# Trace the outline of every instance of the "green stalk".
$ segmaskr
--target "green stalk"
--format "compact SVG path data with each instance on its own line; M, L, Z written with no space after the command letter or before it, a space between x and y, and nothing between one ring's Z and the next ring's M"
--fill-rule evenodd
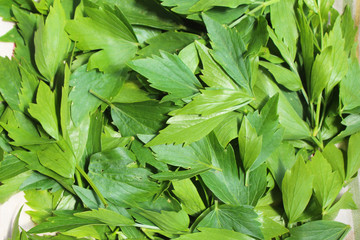
M100 199L103 204L104 204L105 208L109 205L108 204L107 202L99 190L82 168L81 168L77 163L76 168L82 176L82 178L83 176L95 192Z
M313 136L316 137L319 131L320 114L321 108L321 98L322 96L320 95L317 101L316 111L315 122L315 126L313 132Z
M228 26L231 28L233 28L234 27L242 21L247 15L251 15L255 13L261 9L266 7L272 4L279 2L281 0L272 0L265 2L253 9L239 18L237 19Z
M75 175L77 182L80 188L81 186L83 189L83 184L81 178L80 172L77 170L75 173Z

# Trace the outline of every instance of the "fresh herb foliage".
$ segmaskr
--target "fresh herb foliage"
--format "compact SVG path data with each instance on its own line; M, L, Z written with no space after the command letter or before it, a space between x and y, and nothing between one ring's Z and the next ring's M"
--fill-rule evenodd
M356 54L355 34L357 30L348 6L341 15L331 8L333 1L297 0L272 0L264 1L242 0L123 0L42 0L38 2L27 0L0 1L0 15L6 20L16 22L14 28L0 40L14 42L16 46L12 59L0 58L0 203L18 191L25 191L26 202L33 210L28 212L36 226L26 232L18 226L19 214L14 223L13 239L97 239L101 240L132 239L245 239L344 239L350 227L333 220L339 209L356 209L351 193L338 194L356 175L360 167L360 68ZM38 233L56 232L56 236L42 236ZM344 143L341 149L336 143Z

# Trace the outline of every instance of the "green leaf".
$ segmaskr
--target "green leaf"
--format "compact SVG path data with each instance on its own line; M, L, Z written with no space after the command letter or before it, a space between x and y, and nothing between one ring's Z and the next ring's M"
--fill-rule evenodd
M355 210L359 208L357 206L353 199L352 194L350 191L346 191L341 197L329 210L324 213L323 218L325 220L331 220L335 219L341 209L348 209Z
M54 78L57 71L62 62L66 58L70 45L70 41L64 29L65 27L66 19L64 10L59 0L55 0L53 7L50 7L50 12L46 20L45 26L41 20L36 33L34 38L35 50L35 58L36 64L41 74L53 85Z
M86 65L85 65L78 68L72 73L70 81L70 85L73 86L72 90L69 96L69 101L72 101L71 108L71 117L77 127L86 118L99 107L102 101L89 92L91 90L102 97L108 99L110 99L116 95L122 86L124 79L124 73L107 73L103 74L94 70L88 71L86 69Z
M174 55L165 52L161 52L161 57L155 56L152 58L141 59L132 61L129 65L131 68L147 78L153 88L170 93L163 100L177 101L191 96L198 92L198 88L202 88L200 83L195 76L187 66L181 60L178 56Z
M276 151L274 151L266 161L267 165L273 176L278 186L281 188L283 179L285 174L286 170L291 169L294 164L295 164L296 160L295 154L295 150L293 146L286 142L283 142Z
M88 64L88 69L98 68L100 71L111 72L117 72L123 68L128 61L134 57L138 48L135 36L127 21L119 9L115 7L115 10L108 8L85 7L85 12L88 17L79 17L74 20L69 21L66 26L66 31L69 33L72 40L77 41L77 48L87 51L90 50L100 50L90 56Z
M39 147L36 151L40 162L43 166L66 178L72 178L75 171L76 159L75 159L72 151L66 142L63 140L56 143L41 145Z
M167 31L151 38L145 41L148 45L138 51L138 54L143 57L150 57L154 55L161 56L162 51L170 53L176 53L190 44L201 37L197 35L190 33L185 32Z
M199 59L195 44L196 43L191 43L181 50L178 55L180 59L184 62L193 73L196 71L199 63Z
M351 9L352 8L348 5L346 5L342 16L341 17L341 28L343 37L345 40L344 50L347 52L350 51L354 44L355 39L358 26L357 28L355 24L352 16Z
M148 93L146 91L142 90L140 85L133 81L126 81L123 86L116 96L112 99L112 102L117 103L129 103L142 102L151 100Z
M144 101L146 102L132 103L116 103L112 106L111 111L111 115L115 125L119 130L122 136L134 136L138 134L154 134L158 132L164 125L168 117L165 115L169 112L175 108L170 103L163 103L161 104L157 101Z
M279 122L278 109L279 95L275 95L269 99L265 105L261 110L259 115L259 111L256 111L247 115L247 118L251 124L256 130L257 135L262 137L261 152L257 157L254 163L251 167L251 171L260 165L280 146L283 136L283 129L280 127Z
M0 182L2 182L7 179L9 179L18 175L19 174L28 170L23 162L16 158L15 156L6 154L4 157L4 159L0 161Z
M326 160L319 150L311 160L309 164L309 168L312 173L314 177L313 188L314 188L315 196L324 210L326 208L334 202L340 191L342 187L342 182L340 176L338 172L333 172L330 164Z
M78 185L73 185L73 188L78 197L79 197L86 207L87 207L91 209L96 209L100 207L104 207L94 191L77 186Z
M348 145L347 159L346 177L347 180L351 179L357 172L360 167L360 151L358 147L358 144L360 140L360 132L358 132L350 137Z
M224 7L235 8L240 5L244 4L248 4L252 3L252 0L208 0L198 0L190 9L190 11L197 12L199 12L207 10L215 6Z
M250 103L253 99L252 97L245 93L239 90L217 89L213 89L209 88L205 90L201 90L201 94L193 98L191 102L181 109L177 110L170 114L182 115L183 114L199 114L203 116L207 116L212 114L219 113L230 112L240 108Z
M36 172L32 172L32 173L22 184L19 189L22 191L29 190L37 189L40 190L55 189L59 189L62 187L54 180L46 176Z
M291 71L281 66L273 64L269 62L260 61L260 65L264 67L273 75L275 80L280 84L292 91L297 91L301 89L302 88L302 84L301 80L298 75Z
M11 196L19 191L19 188L24 181L28 178L31 173L31 171L26 171L12 178L2 181L2 185L0 187L0 202L1 204L6 202Z
M177 239L182 240L201 240L205 239L220 240L249 240L254 239L246 235L232 230L224 229L208 228L203 227L199 228L200 232L188 234L186 235L182 235Z
M97 220L111 226L132 226L136 223L131 219L130 219L116 212L106 209L98 208L100 209L95 210L82 212L78 213L75 213L74 216L85 219L92 220Z
M215 59L223 68L227 73L237 84L243 88L249 93L251 92L250 65L248 59L244 55L245 51L246 51L244 43L239 33L234 29L230 29L221 25L221 24L212 19L205 14L203 14L203 19L207 29L211 42L213 49L213 55Z
M254 128L246 117L244 117L240 130L238 139L239 143L239 148L243 166L246 172L251 168L255 161L258 157L261 151L262 145L262 136L258 136L255 128Z
M38 225L29 230L28 233L43 233L52 232L67 231L81 226L95 224L101 224L101 222L97 220L89 219L84 219L70 215L71 214L65 214L67 215L62 215L48 218L46 222L41 223Z
M56 106L55 103L55 93L51 91L50 87L44 82L40 82L36 98L36 104L30 104L29 110L28 110L32 117L33 117L39 121L46 132L52 137L58 140L59 138L59 130Z
M332 72L333 67L332 63L333 47L329 47L325 48L321 53L316 56L312 69L311 76L311 91L310 98L311 102L315 102L320 97L322 92L328 84L329 83Z
M198 214L204 210L205 210L205 206L196 188L190 179L183 179L185 180L176 181L172 181L172 184L174 188L173 192L177 198L179 198L183 209L185 210L187 214L191 215L195 215Z
M183 180L198 175L207 171L211 169L210 167L201 167L197 168L192 168L188 170L181 171L165 172L161 172L150 176L153 178L161 181L170 180Z
M294 9L295 0L285 0L274 3L270 5L270 14L272 27L273 27L278 38L283 41L289 51L290 55L289 56L292 62L294 61L296 53L296 49L297 41L299 34L297 30L297 26ZM281 16L281 18L278 17Z
M0 80L0 91L2 96L9 106L14 110L19 110L20 100L19 101L19 96L21 85L21 79L17 65L17 64L13 59L12 61L7 58L4 58L0 57L0 71L1 75Z
M105 151L92 155L90 159L89 170L89 176L96 186L97 186L104 197L119 205L133 204L133 202L141 202L146 201L158 192L159 190L158 184L149 180L151 173L150 171L144 168L130 167L130 165L134 165L136 159L133 153L125 148L116 148L111 150Z
M149 220L158 227L162 230L171 233L177 234L188 231L188 226L190 221L189 217L185 211L183 210L178 211L180 212L168 211L164 211L156 212L143 209L139 209L138 208L137 213Z
M344 153L333 144L327 144L322 153L323 155L331 166L334 171L338 172L339 175L342 183L343 182L345 181L345 166Z
M214 60L212 57L208 48L200 42L196 41L195 44L197 48L202 64L203 70L200 72L202 73L201 78L209 87L220 88L230 89L234 89L235 90L239 88L235 83L221 68Z
M298 219L305 209L311 197L312 193L313 180L314 178L309 171L307 166L301 156L299 156L293 167L289 170L286 171L284 178L282 182L282 193L284 208L289 220L289 223L294 223Z
M312 240L318 239L331 240L343 239L346 235L350 229L350 226L346 225L342 223L333 221L319 220L320 221L315 221L307 223L301 226L290 229L291 238L288 238L293 240L297 239Z
M27 201L27 203L26 203L31 209L30 211L26 211L26 213L30 216L32 221L37 224L38 224L47 220L46 219L52 215L52 211L54 208L54 201L57 202L55 198L49 191L45 190L29 190L25 191L25 196L24 196Z
M360 112L357 110L360 106L360 98L358 94L356 94L360 91L359 84L358 85L356 80L360 78L360 66L357 59L353 58L349 60L349 69L347 73L340 83L340 97L343 105L342 110L346 113L352 113L352 112L356 113Z
M264 239L271 239L282 236L283 235L289 232L289 230L281 224L275 221L268 217L263 217L259 219L262 224L261 229L264 236Z
M139 2L135 0L126 0L121 3L115 0L107 0L103 1L97 0L92 0L99 4L105 3L114 5L120 8L121 10L132 25L139 25L162 29L165 30L177 29L182 27L178 19L174 17L174 15L165 10L161 5L154 1Z
M216 228L234 230L241 233L251 236L251 237L263 239L263 235L260 228L260 224L257 220L258 216L252 208L248 206L240 206L222 205L218 207L216 205L215 208L203 218L197 226L199 228Z
M231 140L235 139L238 135L238 123L240 120L242 116L242 114L236 112L232 112L229 116L220 123L214 130L214 132L219 142L225 149L227 145L228 145Z
M167 122L168 126L164 129L160 131L159 135L146 144L146 146L153 146L163 144L171 144L173 143L178 144L185 143L186 145L199 140L211 132L215 128L225 119L232 113L219 113L207 116L201 117L194 115L178 115L170 118Z

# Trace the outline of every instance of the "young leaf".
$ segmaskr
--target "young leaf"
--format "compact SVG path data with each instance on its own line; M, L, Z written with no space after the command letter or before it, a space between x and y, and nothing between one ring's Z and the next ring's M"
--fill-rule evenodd
M40 82L39 87L37 93L36 100L37 104L30 104L29 113L40 122L45 131L52 137L58 140L59 138L59 130L57 114L55 102L55 93L51 91L51 90L47 84L43 82Z
M251 93L250 65L248 59L246 59L244 55L246 50L245 45L239 33L234 29L230 29L221 25L221 24L212 19L205 14L202 15L202 16L208 32L211 42L213 49L213 55L215 59L223 68L232 79L240 86L245 89L246 92Z
M182 235L177 239L182 240L201 240L205 239L220 240L249 240L254 239L240 232L236 232L232 230L224 229L208 228L202 227L197 229L201 232L198 232L185 235Z
M200 83L195 76L187 66L181 60L178 56L174 55L165 52L161 52L161 57L155 56L152 58L141 59L132 61L129 65L131 68L147 78L153 88L170 93L163 100L177 101L191 96L198 92L198 88L202 88Z
M233 89L235 90L239 88L235 83L221 68L213 59L210 53L210 51L206 46L201 43L196 41L195 44L197 48L202 63L203 69L201 72L202 74L201 79L210 87L216 88Z
M325 209L332 204L339 193L342 187L342 182L340 176L338 172L333 172L330 164L326 160L320 152L316 152L315 156L311 160L309 164L309 168L312 173L314 177L313 188L314 188L315 196L319 202L323 209Z
M245 117L243 120L240 130L239 135L239 145L240 153L242 161L245 171L247 171L251 168L255 161L258 157L261 151L262 145L262 136L258 136L256 130L251 124L247 118Z
M72 73L70 81L70 85L73 86L69 96L69 101L72 101L71 108L71 117L75 125L78 126L87 116L98 108L102 101L89 92L91 90L102 97L108 99L110 99L116 95L122 86L125 78L123 73L119 72L115 73L101 73L94 70L88 71L86 70L87 66L85 65L78 68Z
M341 239L346 236L347 232L350 230L350 226L344 224L339 222L330 221L322 220L318 220L320 221L315 221L307 223L298 227L290 229L291 236L288 240L304 239L308 240L325 239Z
M302 84L301 80L299 76L293 72L281 66L276 65L269 62L262 61L261 60L260 65L264 67L273 75L275 80L280 84L292 91L297 91L301 89L302 88Z
M106 209L100 208L97 210L87 211L85 212L75 213L74 216L85 219L92 220L97 220L107 224L107 225L114 226L132 226L136 223L133 220L126 217L116 212Z
M282 193L284 208L287 215L289 219L289 223L294 223L298 219L305 209L312 195L313 177L304 161L300 155L291 170L286 171L284 178L282 182Z
M360 140L360 132L358 132L350 137L348 147L347 159L346 178L347 180L351 179L356 172L357 172L360 167L360 149L358 148L358 144Z
M218 207L215 204L215 208L203 218L197 226L197 228L220 228L225 229L234 230L253 237L262 239L263 235L260 229L260 223L256 220L258 216L252 208L248 206L240 206L222 205Z
M107 8L85 7L85 11L88 17L79 17L74 20L69 21L66 26L66 30L69 34L71 39L77 42L77 48L87 51L90 50L101 50L91 55L88 65L88 69L98 68L99 70L107 72L117 72L125 67L126 62L133 58L138 48L136 39L131 28L126 19L118 8L113 9Z
M41 20L36 33L34 38L35 48L35 58L36 64L40 72L52 86L54 79L55 75L60 65L65 58L68 52L70 44L70 41L64 29L65 27L66 19L64 10L59 0L55 0L53 7L50 7L50 12L46 20L45 26Z
M185 180L176 181L172 181L172 184L174 188L173 192L180 200L182 206L185 211L190 215L194 215L198 214L204 210L205 210L205 206L196 188L190 179L183 179Z

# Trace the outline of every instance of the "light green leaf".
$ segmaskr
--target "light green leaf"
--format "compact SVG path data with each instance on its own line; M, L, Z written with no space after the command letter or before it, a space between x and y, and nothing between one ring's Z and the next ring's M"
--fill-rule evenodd
M74 173L75 171L76 159L75 159L72 151L68 145L68 143L62 140L55 143L40 145L38 148L37 153L40 163L44 166L58 174L66 178L73 178Z
M182 180L193 177L200 174L205 172L211 169L210 167L200 167L198 168L192 168L188 170L178 171L174 171L168 172L170 171L161 172L150 176L153 178L161 181L172 180Z
M311 87L310 101L312 102L316 102L319 97L320 97L322 92L328 84L333 70L332 59L333 51L334 51L332 46L325 48L321 53L316 56L312 69L311 76L311 83L310 87Z
M347 52L350 51L354 44L357 30L358 27L356 27L354 20L352 16L351 10L351 6L350 5L346 5L342 16L341 17L341 25L342 35L345 40L344 50Z
M283 137L283 129L280 127L279 122L278 109L279 95L275 95L269 99L265 105L261 110L259 115L259 111L256 111L247 115L247 118L252 126L256 129L257 135L262 137L261 151L252 165L251 170L255 169L260 165L279 147Z
M342 187L342 182L340 176L338 172L333 172L330 164L326 160L322 154L319 150L311 160L309 164L309 168L312 173L314 177L313 188L314 188L315 196L321 205L323 210L325 209L334 202Z
M246 172L251 168L255 161L258 157L261 151L262 145L262 136L258 136L256 130L251 124L247 118L248 117L244 117L240 130L239 135L238 142L239 140L239 148L242 161L244 168Z
M197 48L199 55L201 59L203 70L200 72L202 73L201 78L209 87L229 89L234 89L234 90L239 88L231 78L223 71L219 65L215 62L210 54L210 50L204 45L196 40L195 44Z
M290 229L291 236L288 240L295 240L299 239L306 240L314 240L318 239L331 240L343 239L350 230L350 226L346 225L342 223L333 221L319 220L320 221L315 221L307 223L298 227Z
M359 169L360 167L360 150L358 146L359 146L360 138L360 132L358 132L350 137L348 146L346 170L346 180L348 180L352 178Z
M55 0L53 7L50 7L50 12L46 20L45 26L42 21L41 21L35 34L34 40L35 48L35 58L36 64L41 74L53 85L54 78L57 71L62 62L66 58L70 45L70 41L64 29L66 21L65 13L59 0Z
M190 44L201 37L197 35L190 33L185 32L167 31L144 41L149 44L137 52L139 55L145 57L150 57L154 55L160 56L162 51L170 53L176 53Z
M30 104L29 110L28 110L32 117L33 117L39 121L46 132L52 137L59 140L59 130L56 107L55 102L55 93L51 91L50 87L44 82L40 82L37 93L36 100L37 104Z
M198 229L201 232L198 232L186 235L182 235L177 239L182 240L201 240L205 239L220 240L249 240L254 239L246 235L232 230L224 229L208 228L202 227Z
M163 100L177 101L191 96L198 92L198 88L202 88L200 83L195 76L187 66L181 60L178 56L174 55L165 52L161 52L161 57L155 56L152 58L141 59L132 61L129 65L131 68L147 78L153 88L170 93Z
M223 68L231 78L248 92L251 93L250 65L249 60L245 58L244 54L246 50L245 46L240 34L238 33L236 29L230 29L221 25L221 24L212 19L205 14L203 14L203 19L207 29L211 42L213 49L213 55L215 59Z
M297 49L296 47L299 34L297 30L297 26L294 9L295 0L283 0L278 2L277 2L270 5L270 14L272 27L273 27L278 38L283 41L290 53L289 57L292 62L294 61ZM281 18L278 17L281 16Z
M130 151L125 148L117 148L97 153L91 156L89 167L89 176L94 183L99 189L103 196L113 202L120 206L126 206L135 202L141 202L146 201L157 193L160 189L157 183L150 181L149 178L151 172L144 168L138 168L134 165L136 160L135 155Z
M253 2L252 0L198 0L190 9L190 11L195 12L200 12L205 11L215 6L233 8L235 8L240 5L245 4L249 4Z
M189 216L187 214L184 210L181 210L177 212L171 211L164 211L156 212L143 209L139 209L138 208L137 213L149 220L162 230L171 233L178 234L184 232L188 232L188 226L190 222Z
M167 122L168 126L164 129L160 131L159 135L158 135L148 143L147 142L146 146L153 146L163 144L171 144L173 143L178 144L185 143L186 145L199 140L208 134L222 122L226 118L232 113L220 113L202 117L195 115L178 115L170 118Z
M91 219L100 221L108 225L113 226L132 226L136 223L133 220L126 217L116 212L107 209L99 208L100 209L76 213L75 212L74 216L85 219Z
M302 84L301 80L298 75L291 71L281 66L273 64L269 62L260 61L260 65L264 67L273 75L275 80L280 84L292 91L297 91L301 89L302 88Z
M268 217L264 216L260 216L260 222L262 223L261 228L262 232L264 236L264 239L269 240L274 238L279 237L289 232L289 231L286 227L279 223L275 221Z
M188 67L194 74L196 72L199 62L199 57L197 52L196 47L194 43L191 43L180 51L178 56Z
M327 144L322 153L323 155L330 164L332 168L332 170L336 171L339 175L342 183L343 182L345 181L345 166L344 153L333 144Z
M88 64L89 69L97 68L102 71L109 72L117 72L125 67L127 62L134 57L137 50L138 50L137 41L132 29L119 9L112 10L111 8L106 8L86 7L85 11L88 17L79 17L74 20L69 21L66 26L66 31L69 33L72 40L77 41L76 47L82 50L99 50L99 51L91 55Z
M300 155L294 165L291 169L286 171L284 178L282 182L282 191L283 203L286 214L289 219L289 223L294 223L298 219L305 209L312 195L313 177L304 161Z
M201 94L193 98L193 100L183 108L170 113L171 115L176 114L176 115L189 114L198 114L203 116L207 116L212 114L221 113L225 113L233 111L242 107L250 103L253 99L252 97L242 91L238 90L218 89L213 89L209 88L205 90L201 90Z
M20 104L19 96L21 85L21 79L17 65L17 64L13 59L12 61L7 58L4 58L0 57L0 91L2 96L9 106L14 110L20 110L19 106Z
M227 118L222 121L214 130L214 132L219 142L225 149L231 140L235 139L238 135L238 123L240 120L242 116L243 115L237 112L233 112L229 114Z
M290 144L286 142L283 142L276 151L271 154L269 158L266 160L268 167L272 174L278 186L281 188L283 179L285 174L286 170L291 169L295 162L296 162L295 151L294 147Z
M21 185L30 175L31 173L31 171L26 171L12 178L2 181L2 185L0 187L0 203L2 204L6 202L11 196L18 192Z
M263 239L263 235L260 228L260 222L256 221L258 216L252 208L248 206L240 206L222 205L218 207L215 204L215 208L203 218L200 222L197 227L200 228L217 228L233 230L237 231L255 238Z
M344 51L345 43L345 39L341 38L342 35L340 23L340 18L338 18L334 24L332 31L327 35L325 35L324 39L323 48L332 47L331 58L332 69L330 77L326 87L326 95L328 96L332 90L344 77L348 71L348 53Z
M172 184L174 188L173 192L180 201L183 208L189 215L195 215L201 213L204 209L205 211L205 206L196 188L190 179L183 179L185 180L176 181L172 181Z
M350 191L346 191L341 197L328 211L324 213L323 218L325 220L334 220L338 214L341 209L349 209L354 210L358 209L358 208L352 197L353 195Z
M139 84L134 81L128 81L123 84L123 86L116 96L112 99L112 102L117 103L129 103L142 102L151 100L148 93L146 91L142 90L140 84Z
M348 113L357 113L359 112L358 108L360 107L360 98L359 94L360 88L357 80L360 78L360 66L357 59L353 58L349 60L349 69L347 73L340 83L340 97L343 105L342 110L343 112Z
M106 99L110 99L118 93L123 84L125 78L123 73L101 73L94 70L88 71L86 69L86 65L85 65L78 68L72 73L70 81L70 85L73 86L69 96L69 101L72 101L71 108L71 117L76 127L77 126L94 111L99 107L102 101L89 92L91 90L102 97Z
M175 108L171 104L167 103L163 103L161 104L157 101L144 101L146 102L130 103L115 103L111 108L111 114L114 124L119 130L122 136L134 136L138 134L154 134L158 132L164 125L168 117L165 115L169 112Z

